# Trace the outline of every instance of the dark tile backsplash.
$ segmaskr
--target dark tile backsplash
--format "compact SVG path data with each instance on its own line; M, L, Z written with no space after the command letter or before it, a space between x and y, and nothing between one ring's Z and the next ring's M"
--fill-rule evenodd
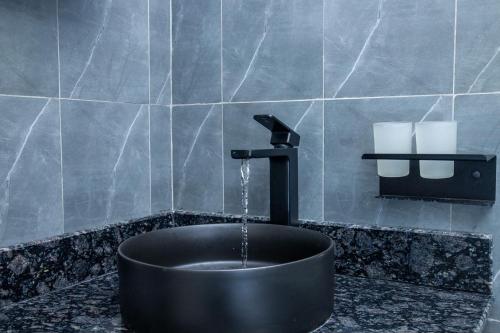
M346 0L123 0L119 1L27 0L0 0L0 247L175 209L239 214L239 164L227 155L232 148L268 148L269 133L252 120L253 113L274 113L302 134L299 150L300 213L302 219L397 227L412 227L450 231L475 231L493 234L494 243L499 239L500 205L488 208L421 202L378 200L375 162L360 160L360 154L372 151L371 123L376 121L456 119L459 123L459 152L499 154L500 150L500 22L500 3L496 0L368 0L361 2ZM256 215L268 214L268 167L266 161L252 161L250 176L250 212ZM500 245L493 249L493 271L500 277ZM500 320L500 306L493 305L492 317ZM430 272L427 279L449 281ZM500 279L495 280L494 291L500 292Z

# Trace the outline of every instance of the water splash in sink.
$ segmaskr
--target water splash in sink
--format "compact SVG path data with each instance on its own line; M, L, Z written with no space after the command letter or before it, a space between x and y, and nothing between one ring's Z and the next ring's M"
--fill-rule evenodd
M242 235L241 254L242 264L243 268L247 268L248 254L248 230L247 226L248 204L248 187L250 171L250 166L249 159L241 159L241 176L242 198L242 208L243 212L242 219L242 227L241 231Z

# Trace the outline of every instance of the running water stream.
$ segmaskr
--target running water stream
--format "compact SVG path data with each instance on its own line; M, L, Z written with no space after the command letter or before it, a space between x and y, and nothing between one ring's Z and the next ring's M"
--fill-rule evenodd
M242 265L244 269L247 267L248 255L248 230L247 226L248 204L248 187L250 170L250 166L249 159L241 159L241 173L242 201L242 208L243 212L242 219L242 226L241 233L242 235L241 252Z

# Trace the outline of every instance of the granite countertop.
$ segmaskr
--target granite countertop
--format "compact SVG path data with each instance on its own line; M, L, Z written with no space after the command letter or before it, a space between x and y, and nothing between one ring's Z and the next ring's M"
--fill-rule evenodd
M382 332L389 333L449 332L458 333L478 333L482 330L490 303L490 296L476 293L444 290L437 288L398 282L337 275L336 282L334 313L327 323L314 332L321 333L333 332L368 333ZM69 332L73 331L96 332L121 332L128 331L121 323L118 300L118 278L115 272L76 285L4 307L0 312L0 332Z

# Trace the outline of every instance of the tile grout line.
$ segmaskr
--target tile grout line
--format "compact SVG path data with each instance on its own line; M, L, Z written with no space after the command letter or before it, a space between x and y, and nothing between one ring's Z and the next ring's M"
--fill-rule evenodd
M101 100L89 99L85 99L71 98L61 97L61 100L74 101L79 102L83 102L102 103L121 104L134 105L140 105L149 104L148 101L140 102L131 102L115 101Z
M58 68L58 98L61 99L61 68L60 47L60 40L59 13L59 0L56 0L56 26L57 44L57 48Z
M59 122L59 137L60 159L61 187L61 198L62 220L62 231L65 232L65 220L64 197L64 183L63 168L62 129L62 118L61 95L61 69L60 46L60 37L59 14L59 0L56 0L56 24L57 46L58 68L58 100Z
M178 107L187 106L220 105L256 104L263 103L276 103L299 102L326 101L358 100L386 99L411 98L438 97L451 97L454 95L450 93L444 93L442 94L433 94L411 95L378 96L362 97L351 97L329 98L318 98L300 99L278 100L260 100L244 101L222 102L202 102L196 103L176 104L172 105ZM459 93L455 95L457 96L489 95L499 95L500 91L496 92L478 93Z
M295 99L281 100L258 100L244 101L222 102L205 102L195 103L175 104L171 103L170 105L176 107L188 106L221 104L228 105L248 104L271 103L302 102L323 101L361 100L384 99L412 98L435 97L444 96L442 97L465 96L490 95L500 95L500 91L494 91L490 92L458 93L454 94L448 93L405 95L370 96L350 97L324 98ZM64 100L80 102L110 103L117 104L139 105L143 105L146 103L134 102L112 101L106 100L84 99L62 97L59 99ZM22 95L0 94L0 97L29 98L37 99L58 98L57 96L32 96ZM164 106L166 105L153 103L152 105Z
M223 85L223 20L222 16L223 10L223 0L220 0L220 90L221 102L224 102Z
M174 207L174 197L173 170L174 166L173 159L173 109L174 108L170 107L169 115L170 119L170 170L170 177L171 197L171 208L173 211Z
M455 111L456 83L456 61L457 39L457 28L458 6L458 0L454 0L454 26L453 47L453 68L452 89L452 120L456 119L455 118Z
M225 162L224 149L224 106L222 103L221 108L221 148L222 170L222 212L225 213L225 173L224 166ZM221 37L220 44L220 81L221 81L220 85L221 103L224 102L223 85L223 14L223 0L220 0L220 39Z
M397 95L375 96L365 96L355 97L357 96L349 97L342 97L328 98L324 98L324 100L357 100L362 99L366 100L375 99L387 99L408 98L428 97L449 96L453 94L448 93L437 93L435 94L426 94L404 95Z
M205 102L195 103L177 104L173 104L174 107L192 106L221 105L227 105L250 104L273 103L280 103L303 102L324 101L347 100L360 100L383 99L412 98L434 97L447 96L451 96L451 94L435 94L431 95L415 95L393 96L385 96L363 97L356 97L328 98L318 98L302 99L280 100L262 100L244 101L222 102ZM500 94L500 92L497 93Z
M455 88L456 82L456 64L457 34L457 27L458 5L458 0L454 0L454 23L453 46L453 63L452 86L452 101L451 120L455 120L455 114L456 86ZM453 230L452 229L453 221L453 204L450 204L449 221L449 231Z
M322 166L322 218L321 216L322 221L325 221L325 104L324 100L325 96L325 0L323 0L322 3L322 99L323 97L322 106Z
M150 214L153 214L152 209L152 196L153 198L152 189L152 164L151 143L151 107L152 106L148 105L148 122L149 142L149 148L148 146L149 152L149 180L150 188L149 192L150 196L150 202L149 206Z
M171 210L174 210L174 178L173 174L174 169L173 154L173 77L174 73L172 65L173 63L173 33L172 35L173 27L172 2L174 0L169 0L170 29L169 33L170 39L170 55L169 59L170 63L170 73L171 71L170 80L170 131L170 176L171 198Z
M456 59L457 39L457 29L458 9L458 0L454 0L454 30L453 43L454 47L453 52L453 76L452 89L452 93L455 94L456 76Z
M61 68L60 49L60 39L59 32L60 34L59 19L59 0L56 0L56 28L57 48L58 68L58 98L61 99Z
M147 31L148 51L148 100L148 104L151 104L151 49L150 28L150 2L151 1L147 0Z
M151 141L151 55L150 20L150 0L147 0L147 23L148 27L147 31L148 39L148 133L149 167L149 209L151 215L152 213L152 170Z
M221 156L222 164L222 211L224 214L225 208L225 173L224 164L225 160L224 153L224 105L221 105L221 152L222 158Z

